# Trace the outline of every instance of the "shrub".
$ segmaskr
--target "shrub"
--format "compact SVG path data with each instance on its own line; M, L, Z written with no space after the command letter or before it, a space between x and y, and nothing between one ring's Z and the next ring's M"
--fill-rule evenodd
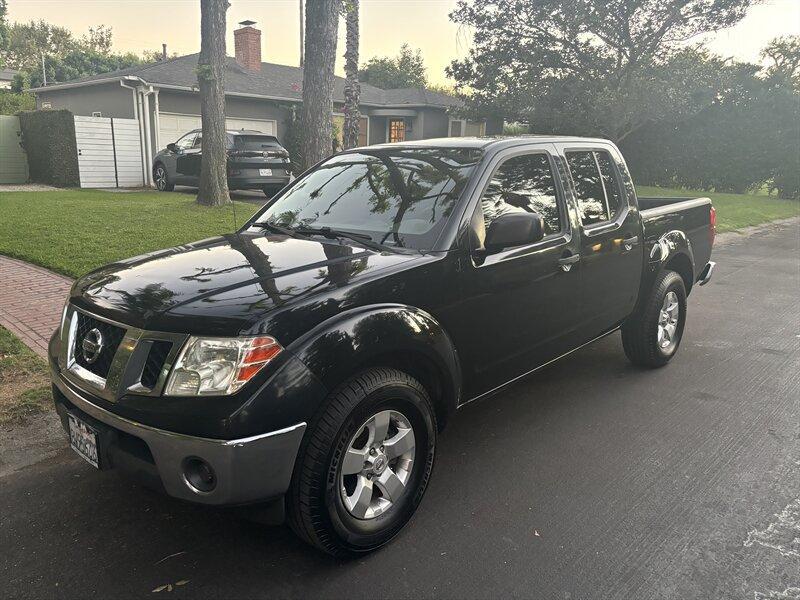
M22 142L27 154L31 181L62 187L76 187L80 185L76 140L73 114L66 110L25 111L19 114L22 135Z

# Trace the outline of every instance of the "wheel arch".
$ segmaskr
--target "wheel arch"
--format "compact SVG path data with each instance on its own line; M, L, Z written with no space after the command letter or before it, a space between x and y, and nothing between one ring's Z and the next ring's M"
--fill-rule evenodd
M419 381L428 391L435 409L439 430L443 428L455 410L460 396L461 376L459 361L454 346L444 329L433 316L423 310L405 305L389 304L364 307L343 313L323 323L286 348L300 359L328 390L334 389L337 385L359 372L372 367L392 367L404 371Z

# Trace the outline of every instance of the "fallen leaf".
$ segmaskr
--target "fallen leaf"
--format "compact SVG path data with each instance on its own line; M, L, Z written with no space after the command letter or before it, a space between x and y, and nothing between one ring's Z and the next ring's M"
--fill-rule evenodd
M534 530L534 534L536 537L540 537L540 532L539 534L538 530Z
M187 584L188 582L189 584L189 580L181 580L175 583L176 586L182 586Z
M160 586L152 590L153 593L158 593L166 589L167 589L167 584Z

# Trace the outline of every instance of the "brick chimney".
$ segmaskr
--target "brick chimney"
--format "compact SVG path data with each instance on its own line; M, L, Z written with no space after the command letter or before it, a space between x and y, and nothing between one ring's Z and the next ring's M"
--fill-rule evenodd
M251 26L256 22L247 20L239 23L242 27L234 31L235 47L235 57L238 64L250 71L260 71L261 67L261 31Z

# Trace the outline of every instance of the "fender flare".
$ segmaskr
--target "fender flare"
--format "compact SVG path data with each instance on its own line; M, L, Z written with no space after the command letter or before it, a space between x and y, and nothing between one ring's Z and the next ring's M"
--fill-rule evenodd
M680 230L672 230L665 233L652 243L647 259L646 268L642 279L636 311L640 308L641 304L647 297L658 275L669 267L676 271L684 278L687 296L691 290L696 277L694 270L694 255L690 241L684 232Z
M361 307L346 311L324 321L288 346L287 350L302 361L306 366L330 391L340 383L359 371L373 366L392 366L408 371L425 385L435 406L440 429L456 409L461 393L461 369L455 347L442 325L429 313L416 307L400 304L381 304Z

